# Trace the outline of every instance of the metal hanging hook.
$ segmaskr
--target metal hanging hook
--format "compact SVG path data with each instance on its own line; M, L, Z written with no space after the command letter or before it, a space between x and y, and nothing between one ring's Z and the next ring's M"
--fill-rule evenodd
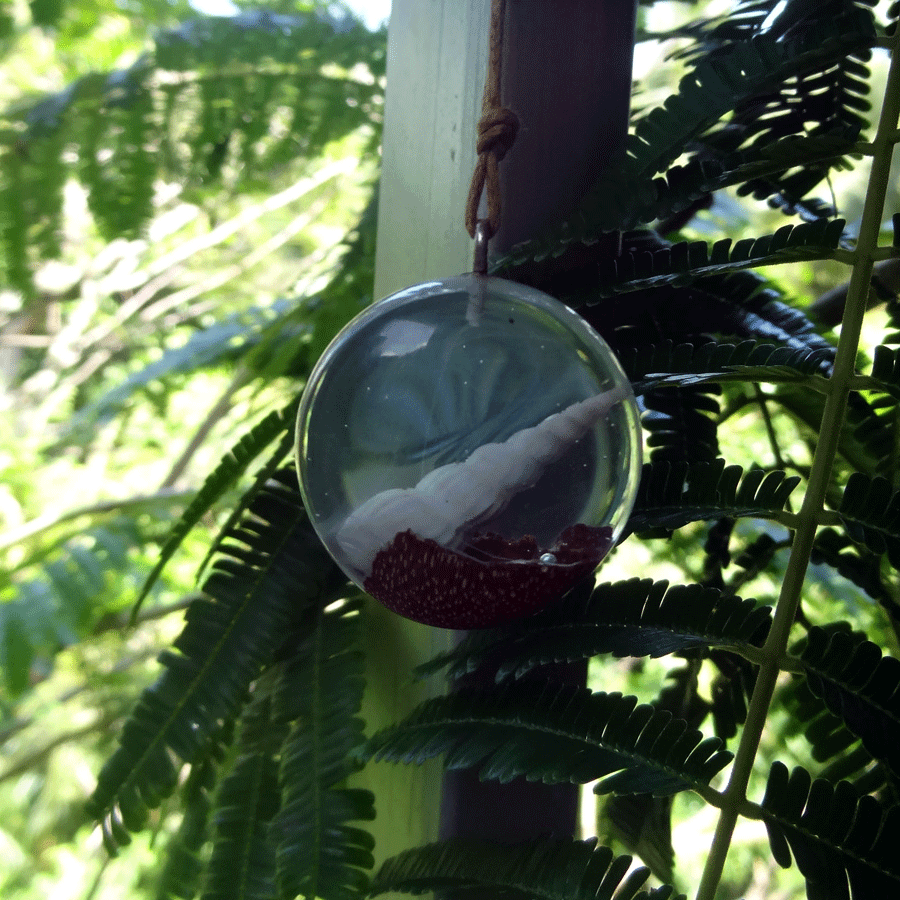
M473 262L473 273L477 275L487 275L488 269L488 245L490 238L490 222L486 219L479 219L475 228Z

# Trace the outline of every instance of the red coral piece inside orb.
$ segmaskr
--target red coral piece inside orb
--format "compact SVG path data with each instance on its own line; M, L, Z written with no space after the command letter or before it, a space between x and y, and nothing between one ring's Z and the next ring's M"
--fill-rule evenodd
M422 539L409 530L400 533L375 556L371 573L364 583L364 589L388 608L403 616L429 625L457 629L472 629L496 626L534 613L563 594L596 567L612 546L612 528L577 524L564 530L555 545L547 551L541 550L532 535L511 541L495 534L477 534L459 551L448 549L429 539ZM542 562L540 558L545 551L553 554L556 562Z

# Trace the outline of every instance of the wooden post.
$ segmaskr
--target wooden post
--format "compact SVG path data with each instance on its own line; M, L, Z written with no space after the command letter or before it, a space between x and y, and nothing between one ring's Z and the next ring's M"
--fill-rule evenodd
M628 126L636 5L636 0L507 0L502 87L502 102L519 116L520 126L515 144L500 165L503 210L501 228L492 243L492 254L504 253L514 244L537 236L547 227L564 220L572 214L601 172L613 166L623 148Z
M475 158L475 139L487 53L489 0L394 0L389 30L388 67L374 295L380 298L419 281L456 275L471 270L472 246L464 226L464 206ZM411 681L412 668L451 646L454 633L405 621L372 601L367 612L367 688L363 714L370 732L398 721L427 696L427 687ZM370 763L356 782L375 791L378 817L374 825L376 864L405 849L438 839L442 768L437 762L420 767Z

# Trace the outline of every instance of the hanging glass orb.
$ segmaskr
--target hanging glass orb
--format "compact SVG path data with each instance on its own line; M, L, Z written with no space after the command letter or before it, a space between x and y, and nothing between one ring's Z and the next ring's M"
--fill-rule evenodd
M337 334L312 372L297 414L297 462L302 494L313 525L335 560L353 581L387 607L408 618L438 626L465 629L493 626L532 613L560 596L599 564L621 533L634 502L640 474L641 444L638 409L628 381L606 343L574 311L539 291L502 279L470 275L415 285L370 306Z

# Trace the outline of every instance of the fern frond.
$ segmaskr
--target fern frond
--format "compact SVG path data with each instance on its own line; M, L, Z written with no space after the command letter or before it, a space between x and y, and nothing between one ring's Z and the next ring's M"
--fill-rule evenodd
M675 859L671 836L672 799L668 797L660 798L645 794L609 796L602 808L602 818L598 818L598 828L605 828L632 853L640 858L660 881L669 883L674 880Z
M271 413L240 438L237 444L231 449L210 474L166 539L155 565L146 579L133 607L132 623L136 618L143 603L169 561L194 527L224 494L233 487L257 457L280 435L286 435L279 449L257 478L251 491L246 494L235 515L230 516L225 529L230 530L253 500L265 481L274 473L274 468L281 464L289 448L286 444L291 438L298 401L294 401L286 407ZM218 547L218 540L210 552L210 556ZM205 569L205 559L199 570Z
M278 804L277 764L271 755L260 751L242 755L223 781L217 797L216 824L212 854L208 866L202 900L269 900L274 894L275 855L270 836L271 819Z
M875 389L879 389L900 400L900 349L880 345L873 348L872 379L881 383L874 385Z
M850 536L876 554L886 554L892 566L900 570L900 492L894 492L889 481L879 476L872 477L855 471L850 476L843 494L838 512Z
M676 895L673 888L665 886L646 891L642 890L651 873L642 867L628 874L632 857L615 855L609 848L597 845L596 839L574 842L542 839L513 847L454 840L437 843L406 851L386 861L373 879L371 896L376 896L391 891L417 894L432 891L450 890L463 892L471 888L488 889L494 897L522 900L527 897L542 900L683 900L685 895Z
M446 667L452 679L483 668L503 647L502 660L496 667L496 680L521 677L535 667L554 662L572 661L598 655L658 657L689 648L714 646L735 647L761 645L769 628L771 609L697 584L669 586L668 582L636 578L599 585L585 598L581 589L573 590L565 599L538 614L504 628L468 633L456 647L417 669L422 674L431 674Z
M30 266L34 247L51 255L60 224L63 185L74 174L82 180L92 214L102 234L110 239L139 234L154 211L154 185L159 181L179 181L188 201L202 202L212 186L227 176L236 191L258 190L260 184L299 159L319 159L327 145L365 126L377 143L382 115L379 102L385 65L384 33L371 33L350 15L339 17L317 9L289 16L255 9L232 16L196 18L157 32L152 50L121 70L90 74L24 108L6 111L13 150L0 156L0 264L14 285L32 292ZM359 78L355 66L366 66L372 78ZM68 146L75 154L59 153Z
M273 825L279 882L283 896L321 897L325 900L349 900L363 896L370 882L366 871L374 865L372 850L375 842L367 831L347 823L374 819L373 795L368 791L346 787L345 779L360 767L351 754L363 743L363 722L357 717L362 702L364 657L360 647L360 602L348 601L316 612L314 624L286 661L276 697L279 715L295 722L282 750L281 773L282 805Z
M155 546L171 513L168 498L154 498L143 504L136 504L134 509L153 509L154 517L119 514L94 527L84 528L54 547L39 547L24 563L28 568L28 577L22 572L0 573L0 663L8 692L15 697L27 688L32 665L36 657L50 658L61 649L78 641L93 631L105 616L120 616L123 611L123 600L133 589L133 579L142 577L145 563L135 550Z
M862 745L861 741L847 729L840 717L831 713L823 700L812 691L805 678L795 678L783 685L779 692L779 701L791 714L784 727L784 738L802 734L808 745L812 759L823 766L818 775L831 781L872 776L875 769L873 757Z
M791 863L791 850L801 873L807 881L807 895L816 900L866 900L870 898L895 896L900 888L900 864L896 850L896 836L900 827L900 807L885 808L871 796L860 796L848 782L831 783L822 779L813 780L807 771L797 766L790 775L784 763L776 762L771 768L765 795L761 805L773 855L781 866L787 868Z
M754 238L744 238L734 243L727 237L710 246L704 241L681 242L648 254L626 254L608 260L607 264L600 272L594 296L601 298L620 293L651 289L670 284L683 284L691 280L713 275L725 275L736 271L788 262L828 258L840 244L846 223L844 219L820 220L815 222L784 226L774 233Z
M733 241L728 237L710 245L703 241L681 242L642 252L624 252L620 255L603 260L586 302L595 302L618 294L654 289L669 285L684 285L704 277L728 275L744 270L783 263L831 258L841 242L846 222L842 219L820 219L814 222L783 226L774 233ZM497 263L496 271L502 275L525 266L533 259L541 260L549 254L536 251L531 242L517 248ZM633 227L632 223L626 223L624 227Z
M626 373L632 381L636 393L643 393L646 387L668 385L682 386L709 381L726 382L730 381L778 383L784 381L814 383L810 376L817 376L828 370L833 357L833 350L824 348L816 350L787 347L747 340L739 344L708 342L698 345L686 343L676 345L671 341L635 348L618 356Z
M102 423L111 420L131 400L135 393L174 375L185 375L227 363L233 363L257 343L265 325L278 318L291 306L287 301L282 300L266 307L256 307L227 316L204 329L195 331L179 346L166 349L161 356L130 375L95 401L81 408L67 428L76 432L80 429L95 428L98 422Z
M825 564L833 568L839 574L890 610L900 620L900 610L884 582L882 577L880 557L857 545L852 540L846 533L829 528L818 531L813 548L811 560L814 564Z
M722 391L717 383L699 383L696 377L687 376L687 380L695 383L663 389L644 389L644 384L639 384L637 389L642 390L646 410L642 418L652 463L667 461L674 463L688 461L713 463L719 455L718 428L719 403L716 396Z
M821 170L848 168L846 158L858 149L859 127L838 126L826 133L803 136L796 134L773 138L770 143L758 142L742 150L724 150L716 153L708 142L701 139L694 148L693 158L685 164L673 166L653 179L628 207L623 205L623 228L632 228L676 215L704 196L728 187L749 185L749 190L740 189L739 193L752 193L761 199L775 192L772 183L786 172L800 166Z
M270 661L284 639L288 626L323 594L343 581L308 523L295 482L291 488L273 483L260 493L204 584L204 595L187 610L185 627L172 649L160 655L164 670L158 682L144 692L139 704L123 728L120 745L99 775L97 787L89 803L90 814L102 821L105 836L110 847L127 840L127 832L141 829L149 811L175 788L180 763L193 763L220 723L234 719L244 701L249 684Z
M241 719L237 758L222 781L216 796L214 816L215 828L212 837L212 851L207 865L202 900L269 900L275 893L275 852L272 839L272 820L279 807L278 754L288 728L273 715L272 690L273 679L267 674L257 683L253 699L244 710Z
M645 464L635 506L627 527L628 532L640 532L655 528L674 529L694 521L716 519L726 516L741 517L777 518L800 479L777 470L766 473L760 469L752 469L744 473L740 466L728 465L720 459L710 463L682 463L656 462Z
M155 893L155 900L192 900L196 895L203 869L200 853L208 837L212 806L210 793L215 781L217 760L212 755L194 765L180 792L183 804L182 820L178 830L169 842L165 852L165 861L161 869Z
M883 475L890 479L897 472L898 462L896 443L895 424L890 416L884 418L880 416L877 409L858 393L851 392L848 397L847 408L838 443L838 454L856 471ZM824 396L820 393L802 389L790 384L782 384L772 396L772 400L806 426L810 434L817 433L824 405Z
M808 632L806 642L800 655L810 690L822 699L833 714L839 716L849 730L861 739L864 747L874 758L882 761L896 773L900 775L900 661L883 655L879 647L861 636L838 630L828 632L814 626Z
M542 687L523 683L509 684L491 692L463 691L422 703L404 722L373 735L363 749L363 756L415 764L444 753L447 769L478 767L481 779L507 781L522 775L548 783L586 783L600 779L594 790L599 793L650 793L660 796L707 785L710 779L730 762L731 755L717 738L704 738L699 731L688 728L686 723L648 705L637 706L637 698L548 684Z

